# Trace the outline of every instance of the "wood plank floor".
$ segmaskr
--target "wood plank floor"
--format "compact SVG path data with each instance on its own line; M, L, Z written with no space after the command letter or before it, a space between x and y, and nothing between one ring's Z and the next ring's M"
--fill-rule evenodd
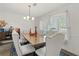
M7 44L4 44L0 46L0 56L10 56L10 51L11 43Z

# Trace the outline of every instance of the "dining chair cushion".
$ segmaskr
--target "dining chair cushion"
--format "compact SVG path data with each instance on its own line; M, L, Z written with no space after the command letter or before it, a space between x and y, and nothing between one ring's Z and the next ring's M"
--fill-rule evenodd
M20 48L22 55L25 55L31 53L35 51L35 48L30 45L32 44L30 44L26 45L20 46Z
M38 49L35 51L38 56L45 56L46 54L46 47L44 47L39 49Z
M28 41L23 39L19 39L20 44L23 45L29 44L29 42Z

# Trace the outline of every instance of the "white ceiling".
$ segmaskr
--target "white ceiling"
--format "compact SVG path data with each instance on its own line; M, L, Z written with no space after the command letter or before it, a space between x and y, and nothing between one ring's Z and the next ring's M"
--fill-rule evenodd
M31 16L38 17L36 16L40 16L53 10L65 4L63 3L64 4L60 3L37 3L37 5L36 6L32 6L31 8ZM28 15L28 6L27 5L31 4L32 5L32 3L0 3L0 10L9 11L9 12L13 12L25 15Z

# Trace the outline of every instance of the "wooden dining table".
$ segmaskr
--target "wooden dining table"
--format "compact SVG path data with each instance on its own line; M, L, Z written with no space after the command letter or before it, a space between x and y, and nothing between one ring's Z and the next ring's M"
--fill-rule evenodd
M46 43L43 38L43 36L42 36L38 33L37 32L37 36L33 35L31 37L29 33L23 33L23 35L28 42L33 46L38 49L38 48L42 47L46 45Z

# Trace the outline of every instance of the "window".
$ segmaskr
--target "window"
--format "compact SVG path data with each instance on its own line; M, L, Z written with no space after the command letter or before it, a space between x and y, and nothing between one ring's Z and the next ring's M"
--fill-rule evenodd
M63 13L62 13L50 16L51 17L47 18L43 17L45 18L41 20L40 23L40 28L43 32L47 33L45 32L52 30L53 31L57 31L65 33L65 39L67 40L69 35L68 30L69 30L68 27L70 27L66 24L68 24L67 21L68 23L67 19L68 20L67 16L68 16L66 12L65 12Z
M67 26L68 28L67 23L67 14L66 13L63 13L59 14L51 16L50 21L49 25L48 23L48 27L49 31L51 28L53 30L54 28L54 31L59 31L65 33L65 39L68 39L68 30Z

